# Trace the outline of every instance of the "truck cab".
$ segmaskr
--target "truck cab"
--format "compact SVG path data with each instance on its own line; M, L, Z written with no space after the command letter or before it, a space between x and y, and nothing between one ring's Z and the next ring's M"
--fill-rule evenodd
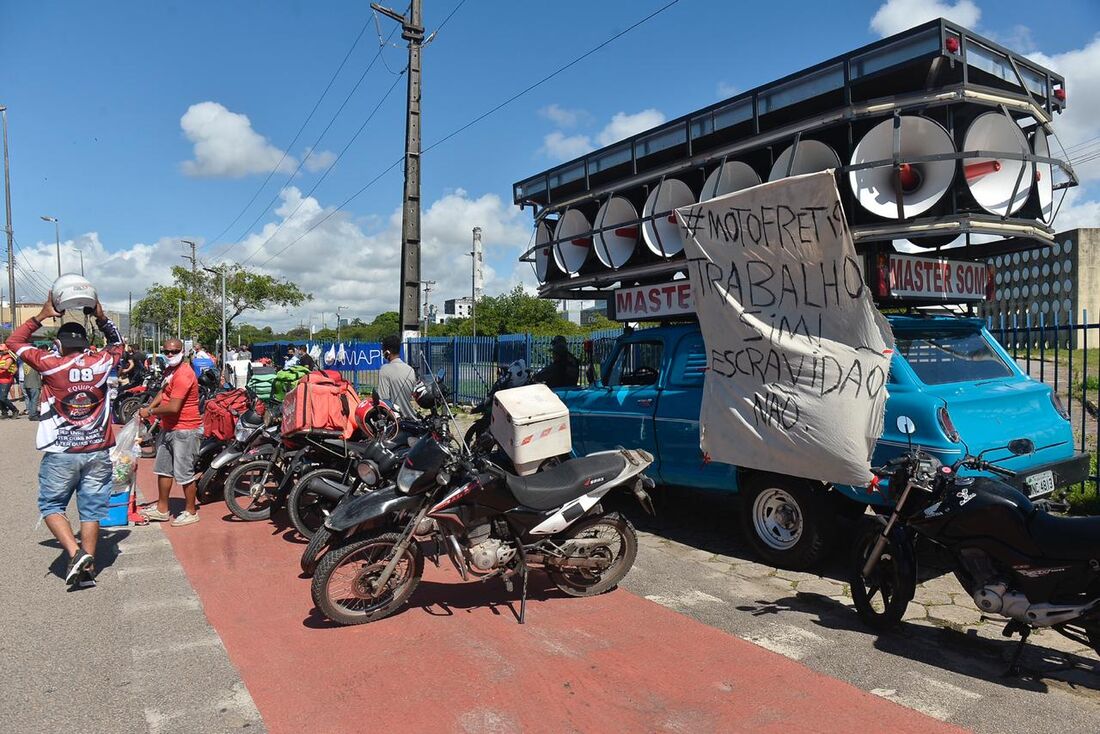
M746 469L710 460L700 451L699 416L708 356L697 322L636 330L623 335L602 365L597 381L588 387L555 390L569 408L574 452L581 455L622 445L647 450L656 457L648 472L660 485L739 493L742 503L741 526L754 549L770 563L790 568L814 567L828 551L836 535L838 514L859 515L871 504L886 504L886 498L864 487L834 486L810 479ZM1029 437L1037 447L1031 455L1011 457L1007 451L991 451L986 457L1018 472L1017 485L1032 497L1044 496L1058 487L1081 481L1088 471L1087 456L1074 451L1070 422L1051 388L1025 375L978 319L917 315L888 317L897 343L891 364L884 430L871 461L877 466L916 444L950 464L965 455L1005 446L1013 438ZM908 436L901 426L913 424L916 432Z

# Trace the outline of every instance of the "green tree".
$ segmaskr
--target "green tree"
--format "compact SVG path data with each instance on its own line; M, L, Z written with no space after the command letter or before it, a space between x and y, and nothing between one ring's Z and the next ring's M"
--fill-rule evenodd
M175 332L179 305L182 298L182 331L185 336L195 336L205 343L213 344L220 337L221 323L221 275L202 270L193 273L188 268L172 267L173 284L169 285L155 284L148 289L145 296L134 305L132 317L135 324L145 323L158 325L169 333ZM250 311L260 311L277 307L296 307L313 298L311 294L304 293L297 285L275 277L250 271L239 265L222 266L225 275L227 331L231 330L235 319Z

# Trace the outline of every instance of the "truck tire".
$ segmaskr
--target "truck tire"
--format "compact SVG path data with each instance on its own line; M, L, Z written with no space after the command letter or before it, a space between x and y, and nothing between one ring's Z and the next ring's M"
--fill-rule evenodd
M817 566L831 549L836 527L835 507L828 499L824 491L817 489L811 481L782 475L760 472L745 473L741 489L741 504L740 520L743 532L755 552L768 564L792 570L801 570Z

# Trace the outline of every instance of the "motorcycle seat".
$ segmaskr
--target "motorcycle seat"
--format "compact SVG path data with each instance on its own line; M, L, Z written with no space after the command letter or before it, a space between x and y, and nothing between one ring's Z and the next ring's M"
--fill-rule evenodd
M583 495L616 477L626 466L626 460L620 453L608 453L572 459L552 468L524 477L508 474L506 481L508 488L519 503L529 508L542 511L553 509Z
M1100 560L1100 516L1080 517L1066 517L1038 511L1030 520L1030 531L1033 538L1046 557L1067 560Z

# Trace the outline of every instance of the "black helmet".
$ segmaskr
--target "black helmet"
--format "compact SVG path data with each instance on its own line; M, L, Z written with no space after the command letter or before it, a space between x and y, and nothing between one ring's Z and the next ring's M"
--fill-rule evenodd
M212 368L207 368L202 370L202 371L198 377L198 382L201 387L210 390L217 389L219 382L218 372Z
M418 380L413 390L412 396L418 406L426 410L430 410L438 406L440 397L439 393L433 384L427 384L422 380Z

